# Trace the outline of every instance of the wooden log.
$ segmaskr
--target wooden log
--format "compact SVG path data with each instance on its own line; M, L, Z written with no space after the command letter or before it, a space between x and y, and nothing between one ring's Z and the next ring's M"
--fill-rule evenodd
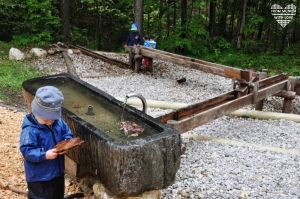
M253 80L252 78L253 74L253 70L245 69L247 70L242 70L241 69L240 74L242 81L241 80L240 84L237 89L234 89L238 91L238 93L237 97L239 98L239 97L247 95L249 93L248 82L252 81ZM243 79L246 82L244 83L243 84Z
M284 113L288 113L290 112L290 108L292 103L292 99L290 98L284 98L282 112ZM289 91L294 91L295 84L296 82L296 78L294 77L289 77L288 80L288 84L287 82L286 89Z
M141 63L142 56L140 54L140 46L134 45L136 46L133 46L134 51L135 53L134 57L135 63L135 68L134 72L137 73L139 72L139 70Z
M274 95L274 96L278 97L282 97L288 99L295 99L296 95L296 92L292 91L288 91L284 90L280 92Z
M194 115L209 109L210 108L214 107L227 102L234 99L236 94L234 93L236 92L229 92L231 93L227 93L212 99L207 100L201 103L193 104L186 107L181 108L176 111L177 113L175 118L173 119L176 120L182 120L182 119L190 117L192 115Z
M155 49L141 47L141 55L152 58L158 59L160 60L169 62L180 65L185 67L194 69L202 71L207 73L211 73L217 75L230 78L239 78L240 80L240 69L238 69L208 62L178 55L174 54L168 52Z
M148 58L148 64L149 62L148 67L150 72L153 73L153 58Z
M124 63L120 61L109 58L105 56L104 56L92 51L85 48L77 45L76 47L76 49L77 48L81 50L83 54L90 56L96 59L100 59L105 62L107 62L113 65L115 65L121 68L127 68L128 70L128 64ZM73 48L75 48L75 47L71 46Z
M255 111L256 110L262 110L263 108L264 99L259 101L256 103ZM259 80L266 79L268 75L267 71L259 73Z
M52 54L64 52L67 52L69 50L73 50L71 51L75 54L80 54L81 52L81 50L75 48L73 49L64 48L56 47L57 48L52 48L48 49L48 54Z
M68 52L62 52L62 56L63 56L67 66L68 70L69 73L74 76L79 77L77 74L72 62L70 58L67 53Z

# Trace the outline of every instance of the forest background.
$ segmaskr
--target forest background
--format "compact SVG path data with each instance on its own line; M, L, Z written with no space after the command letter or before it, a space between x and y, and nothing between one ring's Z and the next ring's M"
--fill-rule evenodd
M60 41L82 46L96 50L120 52L125 52L124 46L131 23L138 22L140 34L149 33L156 40L158 49L229 66L240 68L248 68L257 71L267 68L274 75L282 72L296 76L300 76L300 33L299 0L171 0L45 0L0 0L0 55L4 60L7 55L5 46L11 46L20 47L37 45L42 46ZM291 4L295 6L294 13L290 17L290 22L284 27L278 23L272 14L271 6L276 4L283 6L280 14L284 14L286 6Z

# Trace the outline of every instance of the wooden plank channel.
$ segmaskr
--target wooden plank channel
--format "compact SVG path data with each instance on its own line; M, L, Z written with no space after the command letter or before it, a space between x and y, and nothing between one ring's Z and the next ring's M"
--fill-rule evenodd
M213 120L230 113L238 109L253 103L253 93L241 97L233 100L229 100L231 97L228 98L223 96L236 95L236 91L232 91L222 95L215 98L211 99L179 109L169 114L162 116L158 119L162 122L166 123L172 127L176 129L181 133L188 131ZM280 92L285 89L288 80L284 80L264 88L258 91L257 100L261 100L267 97L275 94ZM223 101L218 104L217 105L218 99L225 99ZM210 103L209 108L205 108L204 106ZM213 105L212 101L216 102L214 107ZM197 109L197 111L190 111L193 109ZM183 116L182 118L178 117L179 115ZM175 120L177 116L179 120Z
M169 62L183 66L189 68L199 70L204 72L213 74L229 78L236 78L240 79L241 78L240 69L235 68L213 63L187 57L170 53L168 52L155 49L145 48L146 47L141 47L140 53L141 55Z
M83 54L90 56L97 59L101 59L101 60L109 63L113 65L117 65L118 67L127 69L129 68L128 64L122 62L118 60L112 59L95 52L80 46L76 45L77 46L70 46L70 47L79 49L81 50Z

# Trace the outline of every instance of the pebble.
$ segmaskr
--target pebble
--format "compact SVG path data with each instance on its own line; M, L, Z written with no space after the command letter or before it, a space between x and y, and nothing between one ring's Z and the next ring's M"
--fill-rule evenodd
M181 157L181 164L173 184L163 189L161 199L186 198L203 198L207 199L216 198L232 199L237 198L262 198L293 199L300 198L300 124L286 120L265 120L228 116L224 116L182 134L182 139L186 146L186 151ZM79 76L86 76L81 79L115 97L124 97L128 94L134 92L141 93L146 99L185 103L197 103L230 91L231 87L231 79L226 78L183 67L154 59L154 72L150 75L145 73L133 74L132 70L119 68L106 63L100 60L96 60L81 54L69 54ZM39 68L58 73L68 72L66 67L61 66L63 64L62 58L57 56L47 61L39 61ZM281 112L283 99L278 97L269 96L265 101L263 111ZM185 134L217 138L247 143L249 145L238 145L206 140L200 140L184 137ZM152 108L146 112L154 118L172 111ZM291 114L300 114L299 95L292 102ZM296 153L278 152L256 147L256 145L280 148L294 151ZM111 56L124 62L128 61L127 55L109 54L102 53L106 56ZM186 82L179 84L175 81L179 78L186 78ZM100 78L87 78L87 76L97 74ZM51 69L52 65L48 62L53 62L56 68ZM252 105L243 108L253 109ZM142 110L141 106L136 109Z

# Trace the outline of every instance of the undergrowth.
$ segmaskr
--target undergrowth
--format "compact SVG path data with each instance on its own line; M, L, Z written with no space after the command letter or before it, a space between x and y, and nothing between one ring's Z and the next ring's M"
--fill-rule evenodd
M5 95L6 92L14 92L20 94L21 94L22 88L22 84L25 80L40 76L42 74L35 68L34 68L30 62L25 60L21 61L9 60L9 49L12 47L9 44L0 42L0 99L5 101L9 100L8 96Z
M300 76L300 54L297 45L292 47L288 48L281 54L268 52L262 53L245 53L240 50L235 50L229 49L225 51L221 51L216 49L213 53L203 55L199 58L211 62L218 63L224 65L242 69L252 69L255 71L262 71L262 69L268 69L270 74L270 75L274 75L284 73L290 76Z

